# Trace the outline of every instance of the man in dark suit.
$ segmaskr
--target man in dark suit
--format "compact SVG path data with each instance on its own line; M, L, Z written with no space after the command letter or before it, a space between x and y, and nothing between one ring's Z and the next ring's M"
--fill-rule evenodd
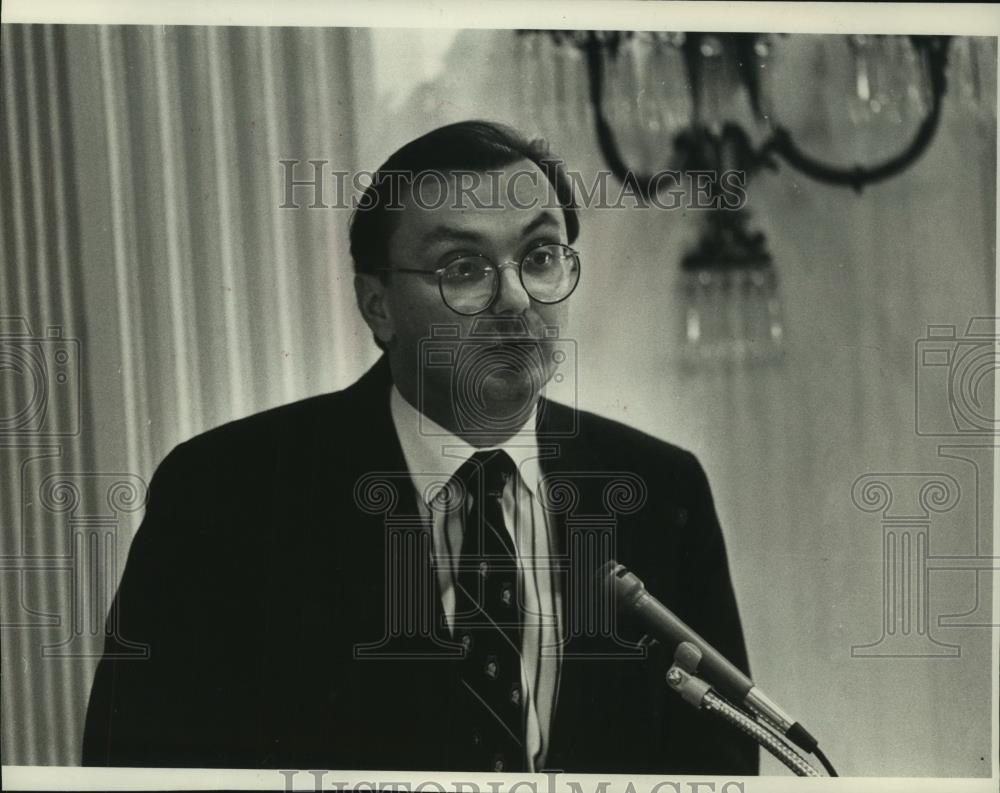
M404 146L382 166L351 224L358 305L384 355L357 383L342 391L287 405L217 428L176 447L159 466L108 622L108 637L88 708L82 762L101 765L215 767L755 774L759 766L753 742L683 703L662 681L670 658L594 602L597 567L612 556L629 565L668 606L741 669L749 667L722 537L705 474L692 454L639 431L544 397L545 385L572 363L561 330L582 266L573 247L580 223L562 164L507 128L477 121L440 128Z

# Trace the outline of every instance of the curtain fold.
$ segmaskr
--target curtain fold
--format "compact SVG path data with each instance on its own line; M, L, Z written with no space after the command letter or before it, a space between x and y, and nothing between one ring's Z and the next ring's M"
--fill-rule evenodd
M4 498L0 507L4 634L2 661L4 763L75 765L89 688L103 642L103 623L145 501L145 483L171 446L224 421L348 384L377 356L353 304L347 237L349 209L310 209L309 188L296 188L297 209L278 209L285 200L285 160L298 161L293 178L308 177L308 160L326 160L326 170L355 171L354 77L364 32L323 29L4 25L0 183L2 194L2 303L0 449Z
M93 470L94 442L81 433L81 423L93 400L82 376L80 335L85 325L81 272L77 269L80 223L75 175L76 145L67 131L70 120L65 30L54 27L2 26L3 100L0 127L0 225L4 260L0 280L0 399L0 454L4 496L0 510L0 564L3 610L2 696L6 704L1 737L5 756L36 763L74 757L80 736L79 723L63 715L78 713L89 686L88 673L76 659L88 650L87 632L95 629L92 590L102 579L86 574L97 556L95 546L105 536L102 528L80 520L79 505L93 502L95 489L85 472ZM71 517L58 530L50 518L55 515Z

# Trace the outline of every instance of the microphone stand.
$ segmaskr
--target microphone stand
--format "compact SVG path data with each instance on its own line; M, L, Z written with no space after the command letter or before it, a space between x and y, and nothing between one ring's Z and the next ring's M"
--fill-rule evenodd
M697 708L715 714L754 739L757 743L799 776L820 777L819 771L807 762L765 719L753 717L724 699L706 682L694 674L702 658L702 653L696 646L688 642L682 642L675 651L674 662L666 674L666 681L685 701Z

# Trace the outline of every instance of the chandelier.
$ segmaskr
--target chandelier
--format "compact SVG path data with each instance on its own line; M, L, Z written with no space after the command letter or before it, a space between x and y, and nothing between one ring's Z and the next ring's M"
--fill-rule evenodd
M746 181L761 171L789 167L815 181L862 191L865 187L900 174L920 158L932 142L940 121L951 52L961 106L976 114L996 113L975 39L934 36L842 35L850 52L853 80L845 95L847 116L857 128L888 124L895 142L904 126L914 130L893 155L879 161L847 166L830 163L798 146L793 132L774 119L773 57L781 34L518 30L521 62L545 64L553 73L550 84L528 81L532 96L525 97L532 114L576 135L589 126L607 168L630 192L644 200L655 198L665 171L715 174L740 173ZM763 232L753 230L748 209L714 203L700 215L699 241L681 257L682 322L679 330L686 364L699 365L712 361L777 362L784 353L785 331L779 279ZM710 187L711 197L718 198L720 187L717 181Z

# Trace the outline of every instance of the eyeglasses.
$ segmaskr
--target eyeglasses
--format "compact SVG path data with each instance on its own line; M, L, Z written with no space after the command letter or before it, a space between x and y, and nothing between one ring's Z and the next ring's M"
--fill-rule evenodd
M556 243L540 245L528 251L519 263L511 261L495 265L487 256L475 254L464 255L435 270L382 267L378 270L437 277L441 296L446 305L458 314L473 315L486 310L494 301L499 291L499 273L504 266L517 266L520 281L526 293L536 302L554 304L566 299L576 288L580 275L580 254L569 246Z

